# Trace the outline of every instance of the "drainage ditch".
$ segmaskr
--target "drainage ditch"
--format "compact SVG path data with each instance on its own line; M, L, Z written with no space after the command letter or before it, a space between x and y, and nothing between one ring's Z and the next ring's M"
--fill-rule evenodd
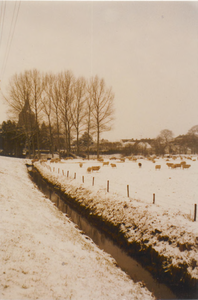
M57 206L57 208L67 215L74 223L78 225L79 229L83 231L87 236L91 238L96 245L101 249L108 253L115 259L117 264L123 271L127 273L134 282L142 281L148 290L152 292L154 296L158 299L192 299L194 295L189 295L189 292L185 292L177 289L177 287L170 287L160 282L152 276L152 274L148 271L135 259L130 256L101 230L97 228L91 222L72 207L71 206L66 199L60 196L53 186L48 183L44 180L40 174L36 169L28 168L28 170L32 180L43 193Z

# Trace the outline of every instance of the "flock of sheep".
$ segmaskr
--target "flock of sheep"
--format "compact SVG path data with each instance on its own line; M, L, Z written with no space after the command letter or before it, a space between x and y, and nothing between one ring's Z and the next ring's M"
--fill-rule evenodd
M186 163L187 162L183 159L189 159L195 161L196 159L191 158L193 157L182 157L183 156L180 157L181 161L180 163L176 163L168 162L165 164L169 167L168 168L174 169L178 168L187 169L191 167L191 165ZM124 163L127 158L130 161L137 162L138 159L143 159L143 157L139 157L130 156L132 157L121 158L111 157L110 160L117 160L119 164L120 163ZM103 166L109 166L109 164L112 168L116 168L118 166L114 163L110 163L109 161L104 161L103 157L96 160L102 163ZM101 166L91 166L93 167L88 167L87 170L88 173L96 171L99 171L101 168ZM156 163L156 159L158 159L158 157L154 156L150 157L148 157L147 160L151 161L154 163ZM57 163L61 161L59 158L51 158L50 161L50 163ZM167 158L166 156L166 161L168 161L171 159L175 160L179 157L174 156L170 156ZM156 170L160 170L162 165L156 164L155 167ZM141 168L143 163L139 162L138 163L139 168ZM47 159L41 159L40 162L47 162ZM39 160L37 159L33 159L32 162L33 163ZM83 166L83 162L80 162L79 165L81 167Z
M183 160L184 158L192 160L196 160L189 157L180 157L181 161L181 163L173 163L167 162L166 164L169 168L174 169L178 168L187 169L191 167L191 165L186 163L187 162ZM136 162L138 158L137 157L133 157L121 158L111 157L110 160L116 160L119 162L117 163L125 162L126 159ZM104 161L103 157L96 160L102 163L103 166L108 166L109 164L112 168L116 168L117 165L115 163L111 163L108 161ZM88 167L87 170L88 173L95 171L99 171L101 167L102 166L91 166L93 167ZM156 156L147 158L149 160L153 162L153 163L157 163L156 162L157 157ZM154 166L156 170L160 170L161 169L161 165L158 164ZM140 161L138 164L139 168L143 167L142 166L142 164ZM170 157L174 160L178 158L174 156ZM81 168L83 165L82 161L79 165ZM169 158L166 158L166 161L169 161ZM143 158L142 156L141 159Z

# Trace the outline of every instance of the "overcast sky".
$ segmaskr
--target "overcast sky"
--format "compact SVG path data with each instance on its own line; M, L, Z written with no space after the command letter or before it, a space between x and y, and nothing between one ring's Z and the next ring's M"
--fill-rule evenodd
M123 2L101 1L97 2L37 1L21 1L20 7L4 74L1 78L1 89L4 95L10 78L16 73L35 68L41 71L51 71L55 73L66 70L71 70L76 77L83 76L88 79L95 75L105 79L106 85L111 88L115 94L115 118L113 130L101 136L112 140L118 140L122 138L155 138L163 128L172 130L175 136L186 133L193 126L198 124L198 2L147 2L131 1ZM6 8L3 26L3 33L0 48L0 71L5 61L5 57L12 21L15 2L6 1ZM7 119L6 110L0 95L0 123ZM2 9L2 1L0 1L0 9Z

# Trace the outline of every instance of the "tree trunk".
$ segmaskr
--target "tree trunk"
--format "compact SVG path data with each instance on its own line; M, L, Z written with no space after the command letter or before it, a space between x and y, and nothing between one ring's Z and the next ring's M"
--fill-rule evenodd
M98 125L97 132L97 158L99 158L99 142L100 134L99 127Z

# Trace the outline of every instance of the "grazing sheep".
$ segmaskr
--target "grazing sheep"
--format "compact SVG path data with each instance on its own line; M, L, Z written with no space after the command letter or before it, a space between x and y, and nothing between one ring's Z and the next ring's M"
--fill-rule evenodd
M55 160L53 159L51 159L50 162L51 163L55 162Z
M141 168L142 167L142 163L138 163L139 168Z
M35 162L39 161L39 159L32 159L32 164Z
M156 170L160 170L161 169L161 165L156 165L155 168Z
M110 160L116 160L116 157L111 157Z
M103 162L103 166L108 165L109 165L109 162Z
M40 163L47 162L47 159L42 159L41 158Z
M84 163L79 163L79 167L82 168L83 164Z
M181 164L175 164L175 168L181 168Z
M100 170L100 166L92 166L91 170L92 168L92 171L99 171Z
M125 158L120 158L120 162L125 162Z
M180 164L172 164L171 168L173 169L180 168L181 168L182 165Z
M183 164L182 167L183 169L187 169L191 167L191 165L187 164Z
M52 158L50 161L50 163L55 163L53 162L57 163L61 161L59 158Z
M92 170L92 168L90 167L89 168L88 166L87 171L89 174Z
M172 167L173 163L167 163L165 164L169 167Z
M111 167L114 168L116 167L116 164L111 163Z
M102 162L105 160L102 158L98 158L97 161Z

